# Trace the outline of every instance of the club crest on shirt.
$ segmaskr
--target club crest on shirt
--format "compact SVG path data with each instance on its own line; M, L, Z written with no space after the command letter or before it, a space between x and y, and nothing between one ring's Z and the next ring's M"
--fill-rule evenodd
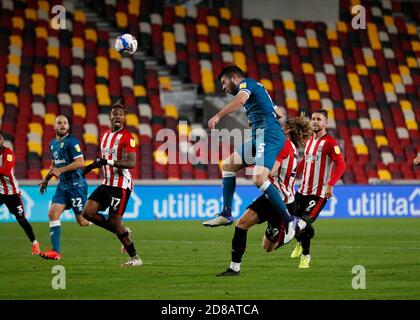
M61 148L65 147L64 146L64 142L61 142L60 145Z

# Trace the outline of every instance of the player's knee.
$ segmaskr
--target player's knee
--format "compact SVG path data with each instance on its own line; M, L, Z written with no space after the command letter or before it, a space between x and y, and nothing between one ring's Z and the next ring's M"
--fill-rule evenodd
M265 238L264 239L262 243L263 250L267 253L269 253L275 250L276 246L277 245L269 241Z
M25 215L21 214L23 215L16 214L15 215L17 222L22 223L26 221L26 219Z
M259 175L253 175L253 182L257 187L261 187L265 182L266 180L267 182L267 177L266 179L265 175L261 174Z
M241 218L237 220L236 227L237 227L244 230L248 230L250 227L250 225L249 220L242 217Z
M237 170L237 166L234 166L236 165L229 163L225 163L225 161L222 165L222 171L232 172L236 172Z
M93 214L88 208L84 208L82 211L82 212L81 216L85 219L89 221L90 221L91 217L92 219ZM80 222L78 220L78 222L80 226Z
M50 221L53 221L57 220L57 216L55 212L53 211L49 211L48 216Z
M83 219L77 219L77 223L80 225L78 226L85 227L89 226L89 220L84 217L81 215L79 216Z

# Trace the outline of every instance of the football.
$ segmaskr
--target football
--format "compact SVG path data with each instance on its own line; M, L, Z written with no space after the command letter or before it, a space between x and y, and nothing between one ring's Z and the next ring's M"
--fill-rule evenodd
M115 39L115 48L121 55L130 56L128 55L133 55L136 51L138 47L138 43L136 39L133 35L129 34L122 34Z

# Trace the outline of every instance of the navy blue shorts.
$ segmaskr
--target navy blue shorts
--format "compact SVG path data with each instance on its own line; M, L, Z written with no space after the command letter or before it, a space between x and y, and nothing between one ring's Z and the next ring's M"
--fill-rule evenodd
M74 182L65 182L67 183L60 182L57 186L56 191L52 199L52 203L62 204L65 205L65 209L67 210L72 208L75 215L81 215L83 208L87 200L88 186L85 180L79 180Z

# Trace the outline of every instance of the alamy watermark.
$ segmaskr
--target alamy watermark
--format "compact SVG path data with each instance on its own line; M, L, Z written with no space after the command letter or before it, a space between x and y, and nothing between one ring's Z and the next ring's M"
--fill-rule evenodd
M220 160L224 160L228 165L242 165L245 167L254 165L263 166L265 153L266 143L263 138L265 134L264 129L258 129L254 131L248 128L243 130L236 128L231 130L225 129L212 129L209 134L203 134L204 129L193 129L187 134L179 134L171 129L165 128L158 131L155 138L155 143L161 143L156 149L156 153L163 155L164 163L171 164L213 164L220 165ZM186 121L180 121L178 127L180 132L187 132L188 125ZM246 170L248 176L256 173L252 170ZM231 155L236 152L236 156Z
M56 15L51 19L51 28L55 30L64 29L66 29L66 10L64 6L60 5L56 5L52 7L51 12L51 13Z
M351 24L353 29L357 30L360 29L366 29L366 11L363 5L356 5L352 7L351 12L354 16L355 15L352 19Z
M360 265L354 265L352 269L352 274L356 274L355 275L352 279L352 287L354 290L358 290L362 289L362 290L366 289L366 271L364 266Z
M57 275L53 276L51 283L51 285L54 290L59 290L59 289L63 290L66 289L66 274L65 267L61 265L54 265L51 272L52 274L56 274Z

